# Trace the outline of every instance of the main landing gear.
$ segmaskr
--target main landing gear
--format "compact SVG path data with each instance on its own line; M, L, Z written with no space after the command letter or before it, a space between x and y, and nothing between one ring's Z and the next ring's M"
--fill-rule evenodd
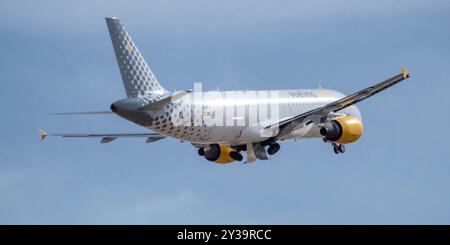
M345 145L343 144L337 144L334 142L330 141L325 138L322 138L323 142L326 143L330 143L333 148L333 150L335 154L344 153L345 151Z
M280 149L280 145L277 143L274 143L270 144L268 149L267 152L269 155L273 155L277 153Z
M332 143L334 153L336 154L343 153L345 152L345 148L344 144L339 144L339 145L335 143Z
M200 156L204 156L205 155L205 151L204 148L198 148L198 155Z
M235 160L237 161L241 161L243 160L243 156L238 152L237 151L233 151L229 153L230 157Z
M324 143L331 143L331 144L333 148L333 150L335 154L344 153L345 151L345 145L343 144L337 144L334 142L329 141L325 138L322 138Z

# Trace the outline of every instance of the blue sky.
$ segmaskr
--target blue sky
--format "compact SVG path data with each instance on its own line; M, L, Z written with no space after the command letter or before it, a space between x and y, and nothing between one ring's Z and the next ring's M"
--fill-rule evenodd
M0 224L341 224L450 224L450 154L448 148L450 117L448 91L450 87L450 4L445 1L134 1L0 1L0 107L2 112L0 134ZM250 164L215 165L197 156L196 151L190 144L168 139L146 145L142 139L120 139L109 144L100 144L95 140L49 138L46 142L40 143L37 128L41 127L51 132L142 132L146 130L114 116L55 117L50 112L68 111L105 110L114 101L125 97L124 91L105 23L104 16L117 16L121 18L160 81L169 90L192 88L194 82L203 82L204 89L284 89L325 87L350 93L399 73L399 66L403 65L411 71L411 78L359 104L366 129L361 140L348 146L345 154L335 155L329 146L318 140L283 141L281 151L269 161Z

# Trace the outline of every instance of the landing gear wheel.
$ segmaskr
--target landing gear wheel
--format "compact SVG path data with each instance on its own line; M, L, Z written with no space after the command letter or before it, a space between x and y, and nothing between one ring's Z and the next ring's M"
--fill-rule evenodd
M273 155L277 153L280 149L280 145L278 143L274 143L270 145L267 151L267 152L269 155Z
M345 148L344 144L340 144L338 147L338 149L340 153L344 153L345 152Z
M204 156L205 152L203 148L199 148L198 150L198 154L201 156Z
M333 149L335 154L339 154L340 152L339 147L337 145L333 145Z
M229 153L230 157L233 159L237 161L242 161L243 157L239 152L233 151Z

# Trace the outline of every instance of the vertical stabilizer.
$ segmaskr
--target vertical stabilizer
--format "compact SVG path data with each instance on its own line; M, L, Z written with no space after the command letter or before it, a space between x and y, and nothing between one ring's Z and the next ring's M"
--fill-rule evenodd
M113 46L123 82L126 91L127 97L143 97L151 93L164 93L166 92L160 84L150 69L148 65L119 19L115 17L106 17L106 20Z

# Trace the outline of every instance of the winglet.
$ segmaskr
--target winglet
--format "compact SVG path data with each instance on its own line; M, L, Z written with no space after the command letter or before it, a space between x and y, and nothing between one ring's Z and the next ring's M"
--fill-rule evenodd
M405 79L409 77L409 73L404 67L400 67L402 72L403 78Z
M41 141L45 141L44 140L47 136L47 134L44 130L40 129L38 129L39 133L40 133Z

